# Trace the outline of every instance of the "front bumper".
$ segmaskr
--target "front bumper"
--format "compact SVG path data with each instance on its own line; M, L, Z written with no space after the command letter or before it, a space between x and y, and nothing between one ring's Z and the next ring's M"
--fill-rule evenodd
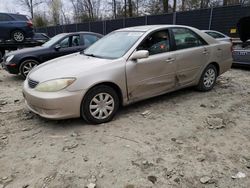
M39 92L33 89L29 88L27 81L27 80L24 82L23 91L23 95L25 99L25 102L28 108L35 113L42 117L50 119L62 119L75 118L80 117L80 109L82 100L84 95L84 91L78 91L72 92L65 90L60 91L56 92Z
M11 74L19 74L19 70L18 65L14 64L6 64L6 63L4 60L1 64L2 68Z

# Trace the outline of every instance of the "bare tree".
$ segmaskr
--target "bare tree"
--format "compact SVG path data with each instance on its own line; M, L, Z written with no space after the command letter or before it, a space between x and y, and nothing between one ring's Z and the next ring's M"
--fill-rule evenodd
M62 8L62 4L61 0L50 0L48 3L48 7L49 7L52 18L52 21L54 25L56 25L60 24L60 20Z
M32 19L34 16L34 8L43 3L45 2L42 0L19 0L20 5L26 8L27 8L30 13Z

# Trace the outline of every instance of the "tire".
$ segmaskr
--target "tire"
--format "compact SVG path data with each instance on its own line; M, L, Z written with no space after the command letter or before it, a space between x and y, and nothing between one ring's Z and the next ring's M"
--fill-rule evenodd
M20 30L16 30L12 32L11 37L14 41L19 43L24 42L25 38L25 37L24 33Z
M197 88L200 91L208 91L212 89L216 83L217 75L218 77L218 72L216 68L213 64L209 64L203 72L199 81L199 85L198 83Z
M5 54L5 50L0 50L0 62L2 62L2 60Z
M104 85L100 85L93 88L89 91L88 91L83 100L81 106L81 115L88 123L95 124L99 124L107 122L112 120L117 111L119 107L119 98L115 90L111 87Z
M31 69L38 65L40 63L37 61L32 59L28 59L28 60L23 61L20 66L19 71L21 75L24 79L26 78Z

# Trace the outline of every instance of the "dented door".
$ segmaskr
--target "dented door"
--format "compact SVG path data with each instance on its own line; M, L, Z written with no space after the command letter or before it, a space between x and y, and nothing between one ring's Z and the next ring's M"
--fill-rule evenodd
M175 77L176 75L176 62L175 64L176 57L175 52L167 52L165 53L151 55L147 58L134 61L130 59L127 63L126 68L127 82L128 96L130 101L136 101L141 99L150 97L158 95L166 92L167 91L171 90L175 87L176 81Z
M196 79L202 67L207 63L209 56L209 50L206 48L202 46L199 47L189 48L181 50L176 51L176 55L177 73L177 78L178 82L177 84L181 86L184 85L188 84Z

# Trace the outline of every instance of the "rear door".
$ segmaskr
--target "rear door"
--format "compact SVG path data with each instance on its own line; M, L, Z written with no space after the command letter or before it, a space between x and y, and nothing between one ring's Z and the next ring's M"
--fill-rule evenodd
M201 69L208 60L210 51L208 47L206 42L197 34L191 30L187 28L183 28L180 27L176 28L172 28L171 31L174 37L176 54L176 66L177 81L179 86L183 86L188 84L195 80L195 79L198 75Z
M10 32L13 26L13 21L14 19L8 15L3 13L0 13L0 28L1 32L0 33L0 38L2 39L6 39L4 40L10 39L11 34Z

